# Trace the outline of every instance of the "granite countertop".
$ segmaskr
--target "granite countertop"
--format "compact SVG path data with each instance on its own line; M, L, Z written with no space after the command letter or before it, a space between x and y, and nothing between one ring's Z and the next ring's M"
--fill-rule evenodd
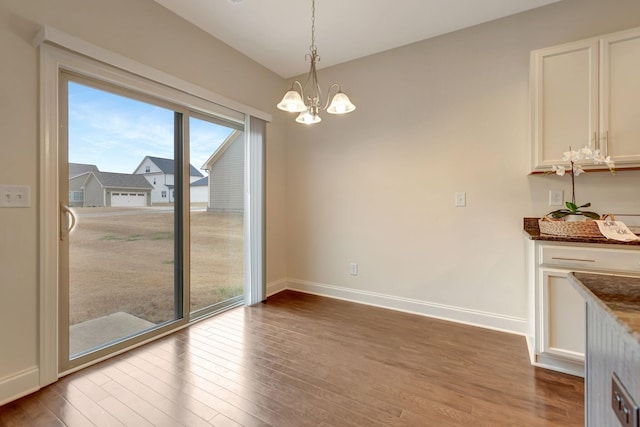
M588 301L599 305L606 311L635 339L640 343L640 277L634 277L581 273L568 274L569 281L580 294Z
M605 238L604 236L600 237L579 237L559 236L543 234L540 231L538 223L539 218L530 218L524 217L523 232L525 236L531 240L566 242L568 242L602 244L610 244L628 246L640 246L640 241L626 242L619 241Z

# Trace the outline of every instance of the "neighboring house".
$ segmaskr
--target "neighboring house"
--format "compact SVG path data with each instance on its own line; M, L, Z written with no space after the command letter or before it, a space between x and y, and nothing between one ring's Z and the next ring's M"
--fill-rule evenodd
M208 198L208 202L207 211L244 212L244 138L242 138L243 132L235 130L229 136L203 165L202 169L207 171L209 175Z
M175 183L175 173L174 160L150 156L146 156L134 171L134 174L143 176L153 187L151 194L151 204L166 203L173 203L175 199L174 187ZM192 183L202 178L203 174L190 164L189 178L189 182Z
M190 203L207 203L208 199L209 177L207 176L191 183L190 188Z
M89 164L69 163L68 166L70 183L69 181L69 195L68 206L75 207L80 207L84 205L84 192L80 185L80 181L76 180L72 183L71 179L88 172L100 172L96 165Z
M69 179L82 174L88 172L100 172L97 166L92 164L68 163L69 173Z
M84 193L83 204L71 204L71 206L94 207L142 207L151 205L151 192L153 188L151 184L143 177L139 175L95 171L82 174L74 177L69 180L69 188L78 189Z

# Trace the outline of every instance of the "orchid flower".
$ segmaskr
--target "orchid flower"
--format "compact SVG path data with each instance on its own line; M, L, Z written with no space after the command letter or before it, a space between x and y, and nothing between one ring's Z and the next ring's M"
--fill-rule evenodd
M590 147L586 146L576 151L569 147L569 151L563 153L563 161L571 163L568 167L563 165L552 165L551 172L563 177L567 173L571 176L572 192L572 202L566 202L567 209L561 209L550 213L550 215L556 218L562 218L567 215L572 214L578 214L586 216L593 219L598 219L599 215L594 212L581 211L581 208L589 207L590 203L580 206L576 206L575 189L575 178L581 174L585 173L585 171L579 162L583 160L592 160L594 164L598 165L604 163L612 173L615 173L615 166L613 161L610 156L604 156L599 149L592 150Z
M609 167L610 171L614 172L615 165L613 160L612 160L610 156L606 156L608 157L604 158L604 163Z
M561 160L566 161L575 162L580 160L580 152L569 149L571 150L563 153L563 159Z
M579 156L585 159L591 159L594 157L595 153L599 152L599 150L592 151L590 148L586 146L579 150Z

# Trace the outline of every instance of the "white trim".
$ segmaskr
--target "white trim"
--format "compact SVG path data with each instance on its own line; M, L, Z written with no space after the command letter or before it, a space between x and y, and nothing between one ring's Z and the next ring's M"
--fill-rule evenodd
M535 341L533 336L527 334L525 338L526 338L526 341L529 358L532 365L536 363Z
M551 370L584 378L585 374L584 364L566 359L549 358L542 355L538 355L537 360L532 362L532 366L539 367Z
M526 336L528 328L528 322L526 318L514 317L425 301L366 291L288 278L269 283L268 290L271 295L286 289L343 300L429 317L514 334Z
M283 291L287 290L287 279L281 279L268 283L266 287L267 288L266 292L267 296L271 296Z
M44 43L56 45L77 53L150 80L217 104L244 114L259 118L268 122L272 122L272 115L227 98L223 96L134 60L110 51L63 32L45 24L34 39L33 46L39 46Z
M40 388L39 373L38 367L31 367L7 378L0 379L0 406L36 391Z
M40 387L55 382L58 378L58 269L59 249L58 244L59 232L59 216L60 202L58 192L59 185L58 160L58 125L57 121L58 103L58 87L59 63L52 51L42 48L40 54L40 142L39 211L39 295L39 363Z

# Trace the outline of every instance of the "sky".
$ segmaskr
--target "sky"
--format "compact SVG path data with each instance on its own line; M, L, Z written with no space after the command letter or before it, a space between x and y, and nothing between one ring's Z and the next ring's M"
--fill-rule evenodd
M68 96L69 100L69 163L95 164L101 172L133 173L146 155L173 159L174 114L172 110L96 89L73 82L69 82ZM190 150L190 163L198 170L233 130L232 129L194 118L190 118L189 126L191 139Z

